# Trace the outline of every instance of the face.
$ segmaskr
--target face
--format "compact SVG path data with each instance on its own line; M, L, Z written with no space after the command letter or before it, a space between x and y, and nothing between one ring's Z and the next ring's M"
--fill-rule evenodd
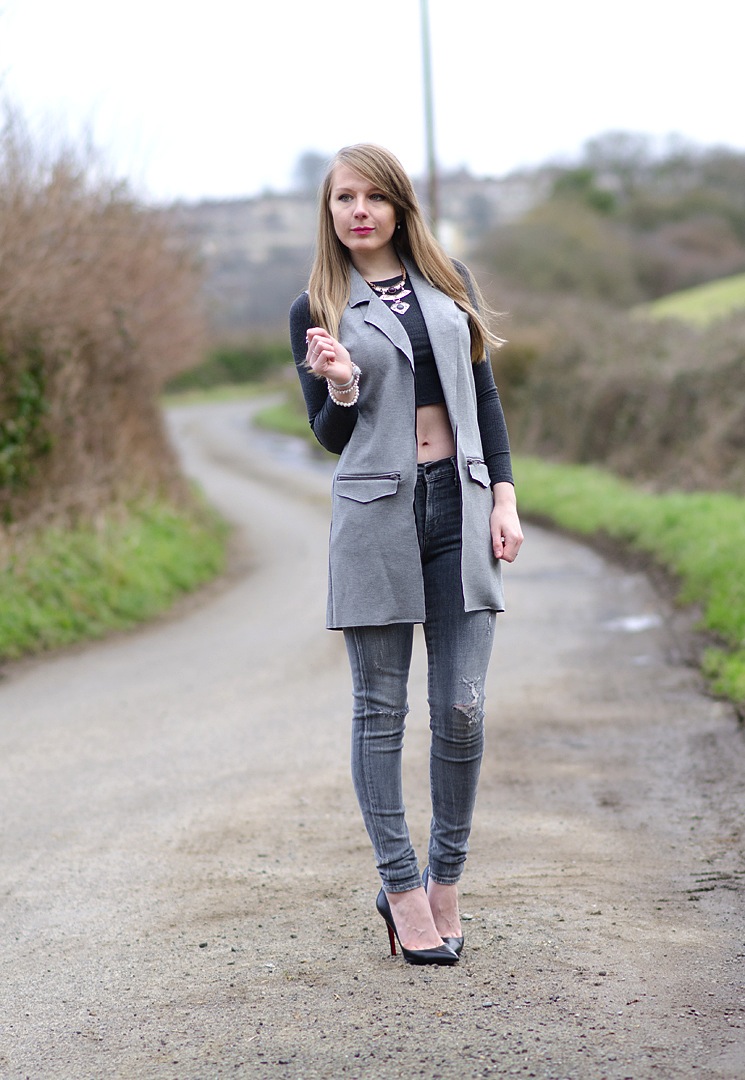
M329 205L336 234L341 243L350 250L353 263L356 255L363 261L393 252L392 240L396 225L396 212L393 205L382 191L345 165L339 164L333 169Z

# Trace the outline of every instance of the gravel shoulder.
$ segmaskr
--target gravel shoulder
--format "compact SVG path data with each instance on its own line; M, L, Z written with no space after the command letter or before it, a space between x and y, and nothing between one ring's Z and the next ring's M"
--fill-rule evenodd
M745 1079L745 734L730 707L705 696L674 616L642 572L616 566L570 539L531 526L518 562L507 571L508 612L500 618L487 698L487 746L469 864L462 889L467 949L456 969L413 968L387 956L387 933L373 906L378 884L348 775L349 682L342 636L324 631L328 473L293 454L287 443L250 432L247 402L174 409L169 422L186 467L236 527L234 569L226 580L144 630L6 669L0 688L0 926L0 1077L65 1080L368 1077L472 1078L518 1076L555 1080ZM407 802L415 845L423 853L429 814L423 648L417 637L406 753Z

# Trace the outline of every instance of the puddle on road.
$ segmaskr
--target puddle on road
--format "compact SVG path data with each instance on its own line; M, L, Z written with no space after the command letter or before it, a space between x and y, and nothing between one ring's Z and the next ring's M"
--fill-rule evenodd
M627 633L638 633L661 626L664 621L660 615L652 613L625 616L607 621L602 624L603 628L611 631L615 631Z
M253 427L250 434L260 447L282 464L295 468L300 467L327 474L330 476L336 463L336 459L331 457L305 440Z

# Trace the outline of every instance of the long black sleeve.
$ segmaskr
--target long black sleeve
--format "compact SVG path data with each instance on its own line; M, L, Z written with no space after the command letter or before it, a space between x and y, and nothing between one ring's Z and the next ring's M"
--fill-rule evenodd
M511 464L511 458L507 427L489 359L473 365L473 370L477 401L477 416L485 462L488 468L491 484L506 481L514 484Z
M323 447L333 453L340 454L348 442L357 421L358 406L344 407L335 404L329 396L326 380L318 377L304 364L307 350L306 333L312 326L309 298L306 291L294 301L290 311L290 336L291 346L307 409L310 424L316 438Z

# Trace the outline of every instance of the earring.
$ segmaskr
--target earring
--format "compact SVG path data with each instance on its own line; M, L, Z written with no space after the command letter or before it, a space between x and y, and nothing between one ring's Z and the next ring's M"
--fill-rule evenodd
M400 231L401 229L401 222L399 221L396 225L396 231Z

